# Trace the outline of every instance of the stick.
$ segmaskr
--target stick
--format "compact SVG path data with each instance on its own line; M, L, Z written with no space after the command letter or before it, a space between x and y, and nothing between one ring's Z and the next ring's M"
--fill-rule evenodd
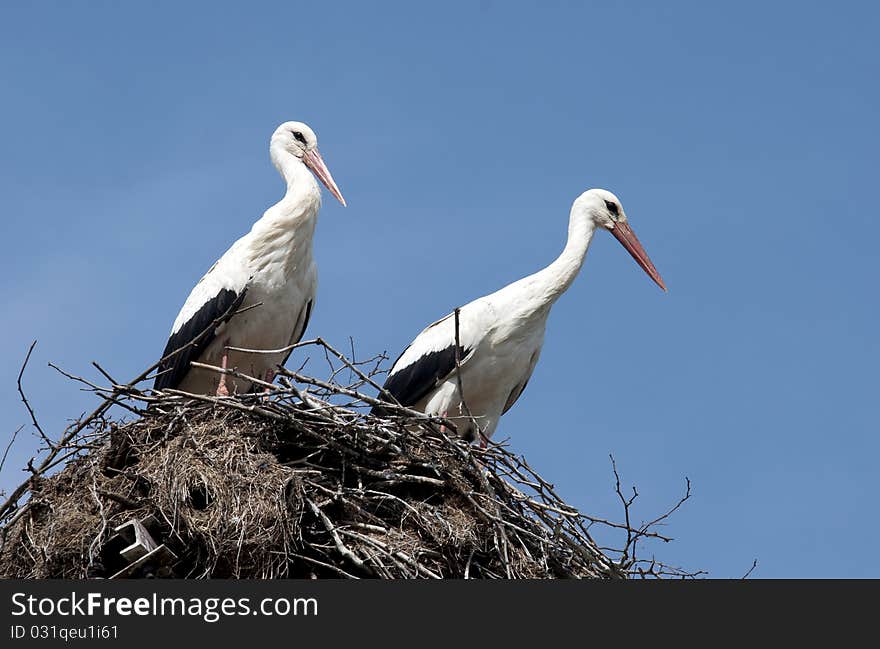
M44 441L50 449L54 449L54 444L51 439L47 436L40 426L36 418L35 414L28 401L23 390L22 383L22 378L27 365L37 341L34 339L29 348L26 357L20 369L17 380L17 385L20 396L30 415L33 425L37 430Z
M24 424L15 430L8 444L0 461L0 472L1 474L6 461L7 456L19 432L24 428Z

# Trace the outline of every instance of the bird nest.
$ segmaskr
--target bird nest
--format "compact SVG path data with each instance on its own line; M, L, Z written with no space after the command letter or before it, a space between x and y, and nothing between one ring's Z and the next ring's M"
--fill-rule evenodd
M330 377L323 381L289 370L265 393L222 398L140 390L135 381L121 386L102 370L111 385L105 388L75 376L105 398L100 407L53 440L33 421L46 446L39 462L29 462L30 477L0 505L0 576L23 578L143 577L220 578L372 577L383 578L621 578L629 576L690 576L696 575L635 556L640 540L669 540L654 529L686 499L690 492L666 514L638 526L630 524L630 508L636 495L625 497L616 481L626 520L618 523L585 515L568 505L524 460L499 443L480 450L457 439L447 423L392 405L383 419L367 413L375 400L363 393L379 370L381 357L357 364L318 339L302 345L317 345L330 367ZM132 542L132 525L150 537L139 560L120 559L120 548ZM599 528L621 537L619 549L601 548L593 536ZM115 415L114 405L136 412L136 417Z

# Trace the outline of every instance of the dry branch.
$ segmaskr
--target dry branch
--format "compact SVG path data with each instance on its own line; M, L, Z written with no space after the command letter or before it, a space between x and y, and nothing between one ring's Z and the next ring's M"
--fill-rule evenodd
M19 372L17 379L17 387L21 400L25 406L30 416L33 425L49 448L53 448L54 444L50 438L45 433L38 422L35 414L24 392L22 385L22 378L29 361L32 353L37 342L35 339L31 344L28 350Z

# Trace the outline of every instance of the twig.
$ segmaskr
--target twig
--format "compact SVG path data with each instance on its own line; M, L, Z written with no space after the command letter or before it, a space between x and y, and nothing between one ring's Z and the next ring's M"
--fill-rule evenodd
M331 536L340 554L360 568L371 574L374 572L371 567L367 566L364 561L354 554L342 541L331 521L317 505L310 499L306 497L305 501L308 505L310 509L321 521L327 531Z
M54 444L51 439L47 436L37 421L35 414L26 397L22 385L22 378L27 365L37 341L35 339L31 344L19 372L17 380L17 386L21 399L29 413L34 427L36 428L44 442L48 445L50 449L54 449Z
M743 580L748 579L751 574L756 568L758 564L757 559L754 559L752 564L748 571L740 578Z
M688 477L686 475L686 493L671 509L655 519L641 526L646 529L659 524L680 508L682 504L691 498L691 483Z
M625 522L625 527L627 534L627 539L626 544L622 552L621 564L626 568L630 564L628 552L634 541L634 536L636 532L632 527L630 519L630 508L632 504L639 495L634 485L632 488L633 494L628 500L622 493L619 475L613 455L609 454L615 478L615 484L616 492L624 508Z
M96 493L101 496L108 498L116 502L128 510L138 509L143 506L142 502L132 500L119 494L100 489L96 489Z
M111 385L118 385L117 381L106 371L95 361L92 361L92 365L108 380L110 381Z
M24 428L24 424L17 429L13 432L10 441L7 445L3 454L2 459L0 459L0 473L2 473L3 468L5 464L8 454L11 448L14 443L19 432Z
M97 504L101 523L101 528L90 544L88 550L88 569L91 569L93 565L97 547L107 528L107 519L105 513L104 505L98 495L98 491L95 477L93 473L92 478L92 484L90 490L93 498Z
M93 383L82 377L74 375L64 370L53 363L49 361L48 366L67 378L88 386L88 390L105 397L107 399L112 401L114 405L117 405L135 414L140 415L144 414L142 410L127 404L122 399L129 399L136 397L130 392L126 392L123 397L119 391L122 386L115 385L111 388L106 388Z

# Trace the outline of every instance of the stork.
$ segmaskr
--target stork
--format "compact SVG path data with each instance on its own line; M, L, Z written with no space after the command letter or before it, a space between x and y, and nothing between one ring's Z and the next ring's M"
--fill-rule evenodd
M547 319L553 304L569 287L579 272L596 228L610 231L651 278L665 291L664 283L630 226L620 202L612 193L601 189L591 189L578 196L571 207L567 243L558 258L544 269L471 302L425 328L395 361L379 396L383 401L394 402L433 416L442 416L453 422L459 435L484 447L496 429L501 416L509 410L521 395L537 363L543 344ZM388 413L378 405L371 411L380 417Z
M196 284L174 322L154 384L156 390L175 388L192 393L226 395L253 390L252 382L190 365L194 361L226 368L236 368L243 374L266 381L273 380L276 366L285 362L290 352L283 349L300 340L308 324L316 294L317 273L312 254L312 240L322 199L315 175L345 207L345 201L318 150L316 134L305 123L291 121L280 124L270 139L270 158L288 186L284 197L265 211L248 233L235 242Z

